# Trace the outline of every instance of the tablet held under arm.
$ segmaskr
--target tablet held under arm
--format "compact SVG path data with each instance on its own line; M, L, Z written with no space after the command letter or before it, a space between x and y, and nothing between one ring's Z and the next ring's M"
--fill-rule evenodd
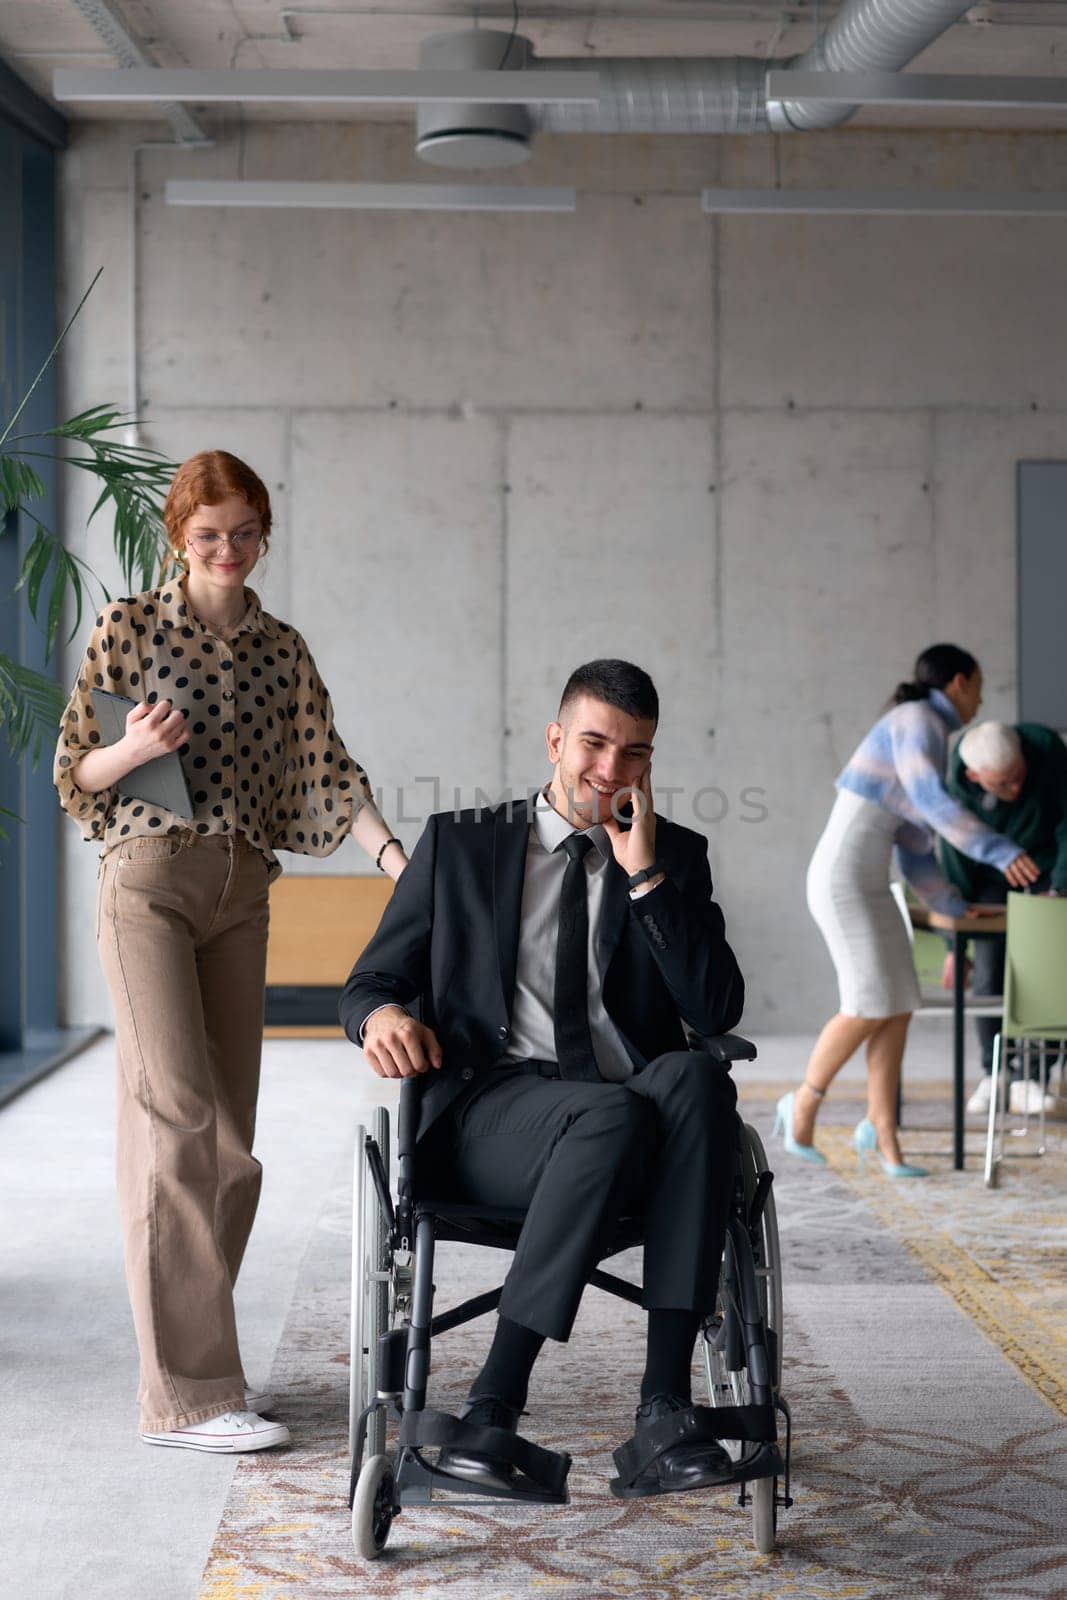
M176 752L171 752L150 760L135 768L117 781L116 788L121 795L141 800L189 819L195 814L181 758ZM139 702L126 696L95 688L91 691L94 708L104 743L110 746L117 743L125 736L127 715Z

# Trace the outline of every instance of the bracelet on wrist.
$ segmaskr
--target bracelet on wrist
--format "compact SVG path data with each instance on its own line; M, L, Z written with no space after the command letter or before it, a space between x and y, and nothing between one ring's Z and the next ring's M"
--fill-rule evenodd
M636 872L628 877L628 887L632 890L647 882L651 879L662 874L664 869L658 862L654 862L651 866Z
M402 850L402 841L395 837L390 837L383 843L378 852L376 857L375 864L378 869L383 871L385 870L382 866L382 858L387 848L391 845L398 845Z

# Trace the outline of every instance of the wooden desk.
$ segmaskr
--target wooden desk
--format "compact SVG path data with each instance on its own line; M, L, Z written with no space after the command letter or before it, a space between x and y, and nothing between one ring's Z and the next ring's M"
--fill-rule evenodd
M271 885L266 981L268 989L306 989L317 997L319 1007L336 1015L336 1001L353 965L373 935L392 892L392 881L388 876L306 875L283 875ZM344 1037L340 1024L315 1021L265 1025L265 1037Z
M917 906L908 906L912 927L951 934L954 959L953 1011L953 1166L956 1171L964 1168L964 1056L965 984L964 961L966 945L969 939L1007 933L1007 913L977 917L954 917Z

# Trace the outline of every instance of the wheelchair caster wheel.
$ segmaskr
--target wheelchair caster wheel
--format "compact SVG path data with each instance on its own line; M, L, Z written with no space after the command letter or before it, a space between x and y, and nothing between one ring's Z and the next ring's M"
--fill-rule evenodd
M748 1486L748 1492L751 1499L753 1544L756 1552L760 1554L773 1553L776 1544L777 1500L776 1494L777 1480L771 1476L752 1481Z
M366 1460L360 1472L353 1501L351 1519L353 1547L357 1555L367 1560L376 1559L385 1547L393 1521L395 1488L392 1468L388 1456L376 1455Z

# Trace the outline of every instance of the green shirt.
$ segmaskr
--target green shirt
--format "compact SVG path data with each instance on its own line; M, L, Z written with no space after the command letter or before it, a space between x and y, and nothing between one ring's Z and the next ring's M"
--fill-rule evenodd
M948 789L990 827L1007 836L1028 853L1059 894L1067 894L1067 749L1057 732L1040 724L1022 723L1016 725L1028 773L1018 798L1011 802L999 800L967 777L957 744L952 758ZM942 839L940 847L944 872L969 901L976 899L982 886L995 883L1006 891L1007 885L1001 873L964 856Z

